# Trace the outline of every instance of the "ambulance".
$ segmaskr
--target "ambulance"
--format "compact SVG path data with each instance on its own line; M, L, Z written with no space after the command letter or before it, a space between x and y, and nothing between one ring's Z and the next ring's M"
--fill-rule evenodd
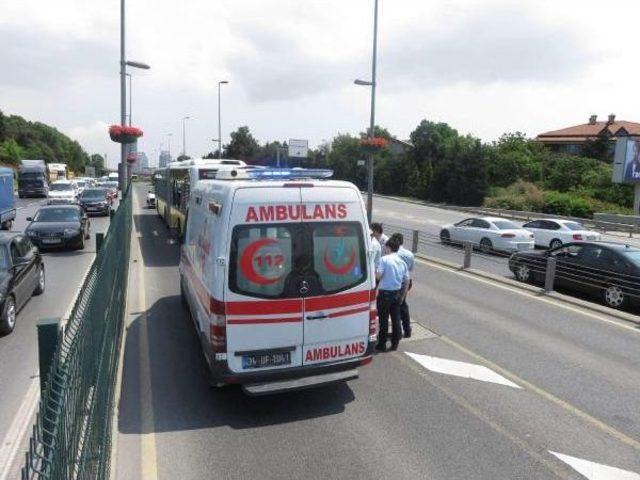
M213 385L240 384L248 395L261 395L310 387L357 378L358 368L371 362L376 336L375 276L372 263L372 251L364 203L356 186L347 182L331 180L332 170L278 169L251 170L230 167L218 170L215 180L201 180L191 193L185 241L181 248L180 275L181 293L199 335Z

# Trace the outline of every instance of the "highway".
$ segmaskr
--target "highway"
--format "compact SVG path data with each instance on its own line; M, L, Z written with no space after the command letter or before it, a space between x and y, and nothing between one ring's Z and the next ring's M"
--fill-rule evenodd
M640 479L640 411L637 407L640 388L640 326L552 299L422 260L418 262L409 301L414 315L414 337L402 341L398 352L377 354L372 364L361 369L358 381L274 397L248 398L236 387L213 389L207 385L204 362L196 335L180 301L178 272L179 250L155 211L141 208L143 190L138 187L132 268L122 381L116 423L115 473L118 479L288 478L507 479ZM388 202L375 199L376 219L404 221ZM414 224L438 227L417 217Z
M109 222L108 217L91 217L91 238L87 243L84 250L51 252L43 253L46 276L46 286L44 294L32 298L18 314L15 329L11 334L0 338L0 417L0 462L0 479L2 476L4 456L19 439L15 436L23 433L20 425L29 411L28 398L38 391L36 385L39 381L39 374L37 354L37 338L36 323L43 318L65 316L95 255L95 232L106 232ZM17 215L12 231L23 231L27 224L26 218L34 215L40 205L45 201L41 199L16 199ZM24 458L20 454L19 461Z

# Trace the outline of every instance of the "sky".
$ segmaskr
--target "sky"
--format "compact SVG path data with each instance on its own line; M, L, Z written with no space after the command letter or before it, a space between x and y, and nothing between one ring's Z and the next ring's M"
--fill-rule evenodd
M217 137L217 85L222 79L230 82L222 87L222 138L226 144L231 131L246 124L259 142L297 138L316 146L341 133L357 134L368 127L370 111L370 88L353 85L354 78L370 79L374 0L126 0L127 59L151 64L150 71L129 69L133 76L133 123L146 132L138 145L154 163L160 150L170 149L174 157L185 149L190 156L201 156L214 149L213 139ZM398 138L406 140L422 119L448 123L459 131L491 142L506 132L520 131L530 135L585 122L592 113L603 119L612 112L620 119L640 122L640 102L635 100L640 64L636 59L637 20L640 16L640 3L636 0L502 0L379 0L378 57L376 121ZM110 165L118 163L119 146L108 139L107 127L120 121L119 53L120 43L119 1L55 0L0 0L0 110L47 123L78 140L88 153L106 154ZM186 148L183 144L182 118L189 115L186 125Z

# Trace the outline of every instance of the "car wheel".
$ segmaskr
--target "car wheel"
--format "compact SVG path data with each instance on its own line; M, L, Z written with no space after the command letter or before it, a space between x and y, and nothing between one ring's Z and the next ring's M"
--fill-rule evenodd
M482 238L479 245L482 252L487 253L491 252L493 249L493 245L490 239L485 237L486 238Z
M559 239L554 239L550 242L549 247L551 249L557 248L561 246L562 246L563 242Z
M446 244L452 243L451 242L450 232L447 230L442 230L440 233L440 237L441 243Z
M604 303L609 307L618 309L623 307L627 304L628 297L622 289L622 288L616 285L609 285L604 289L603 294Z
M517 264L515 268L515 275L516 279L522 282L527 283L531 282L531 271L528 265L522 264Z
M43 265L40 265L38 272L37 284L35 289L34 291L34 295L40 295L44 292L46 283L45 271Z
M10 294L5 301L1 316L0 317L0 334L6 335L10 333L14 330L15 326L17 309L16 308L14 297Z

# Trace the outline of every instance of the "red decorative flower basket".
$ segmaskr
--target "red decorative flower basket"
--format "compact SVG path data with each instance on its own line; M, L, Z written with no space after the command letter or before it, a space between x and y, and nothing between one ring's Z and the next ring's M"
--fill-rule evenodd
M138 138L143 136L143 131L137 127L118 125L113 125L109 127L109 134L112 141L123 144L128 144L135 143Z
M374 137L372 138L365 138L361 139L360 144L363 150L367 153L375 153L386 148L389 143L387 139L379 137Z

